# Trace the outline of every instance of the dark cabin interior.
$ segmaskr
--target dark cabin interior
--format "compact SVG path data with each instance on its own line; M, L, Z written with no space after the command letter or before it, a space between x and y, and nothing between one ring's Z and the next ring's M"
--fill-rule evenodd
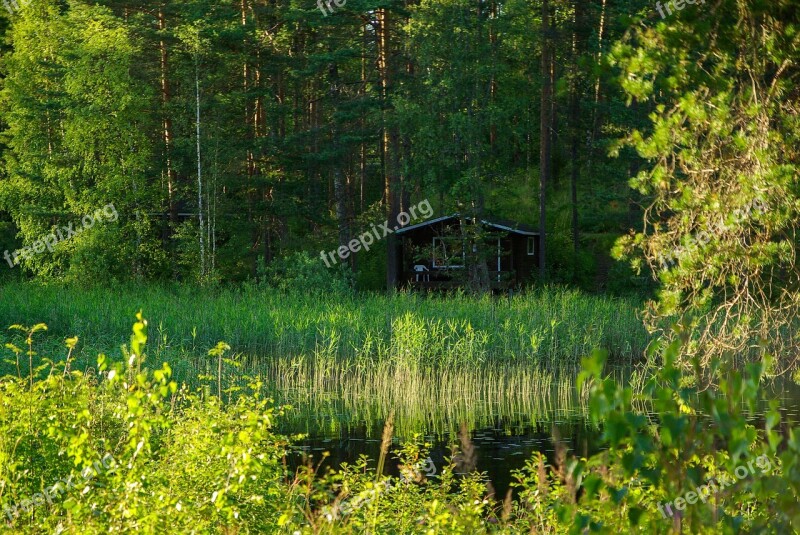
M530 282L537 269L540 246L539 233L525 225L509 221L493 219L484 219L478 222L480 229L472 227L477 223L471 219L462 219L457 213L403 228L397 231L398 263L398 286L422 289L457 288L467 284L466 265L468 248L472 245L474 253L478 253L476 238L481 244L480 253L486 265L491 289L505 289L522 286ZM461 229L462 221L471 228Z

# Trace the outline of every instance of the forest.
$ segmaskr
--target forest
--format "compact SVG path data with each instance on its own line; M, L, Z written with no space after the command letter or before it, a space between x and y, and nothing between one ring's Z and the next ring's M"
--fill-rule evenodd
M0 21L0 533L573 534L600 533L800 533L800 237L800 0L3 0Z
M350 2L323 16L316 4L245 2L88 3L29 2L6 21L4 65L4 175L0 185L0 248L12 252L48 234L53 225L65 225L112 203L120 217L113 225L103 225L20 263L24 269L2 270L2 278L32 276L63 280L124 280L239 281L260 277L262 268L298 253L332 249L426 198L439 216L460 212L466 217L495 216L545 228L549 253L543 278L588 289L630 290L631 283L645 291L649 282L608 256L615 238L642 224L639 197L627 184L643 161L631 147L610 158L608 150L628 132L644 125L653 103L627 105L627 95L615 81L621 69L613 54L614 43L656 14L648 2L391 3L375 7ZM389 242L376 250L347 259L359 290L386 289Z

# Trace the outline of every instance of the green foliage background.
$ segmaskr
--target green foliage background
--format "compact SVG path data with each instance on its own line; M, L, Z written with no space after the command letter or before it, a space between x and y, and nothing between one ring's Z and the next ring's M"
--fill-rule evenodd
M4 36L1 123L4 165L0 171L0 248L12 250L32 243L51 230L113 201L121 220L58 245L55 252L35 256L13 275L0 269L0 277L33 276L48 280L243 280L256 277L260 258L266 265L297 252L329 250L387 217L386 176L398 176L403 208L427 197L438 214L475 210L533 225L538 223L539 2L508 2L479 5L465 1L383 2L352 0L325 17L314 4L293 2L174 0L152 4L122 1L32 0L12 15L0 14ZM617 237L638 219L625 181L639 160L632 152L614 161L606 155L608 146L642 119L626 107L607 58L610 44L628 28L628 17L647 4L642 0L605 3L576 2L555 6L556 88L552 194L548 203L552 278L590 289L609 289L607 237ZM359 288L377 290L385 286L384 244L351 260ZM382 86L376 12L384 8L391 24L386 42L393 79L388 89ZM573 255L569 181L572 165L578 166L578 251ZM394 155L384 155L383 132L396 131L399 145ZM575 86L582 112L574 119L569 115L569 83ZM570 162L569 142L574 131L580 140L579 159Z

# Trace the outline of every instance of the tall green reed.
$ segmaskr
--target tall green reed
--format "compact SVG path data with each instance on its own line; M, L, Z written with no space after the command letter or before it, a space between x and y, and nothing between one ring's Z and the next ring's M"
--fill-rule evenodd
M154 355L161 359L186 360L215 346L216 342L224 339L235 350L264 362L272 358L320 354L361 365L389 361L413 369L421 365L468 366L511 363L552 367L579 364L581 356L598 347L606 348L616 363L629 363L639 358L650 340L637 316L638 303L623 299L583 294L578 291L555 287L532 290L511 298L473 297L466 295L430 296L402 293L390 296L374 294L350 295L328 295L299 292L288 294L260 287L204 288L174 285L146 285L142 287L84 288L26 283L13 283L0 287L0 325L47 323L53 333L61 337L74 336L91 341L92 347L79 344L75 354L91 361L98 350L112 349L127 332L126 318L143 308L156 326Z

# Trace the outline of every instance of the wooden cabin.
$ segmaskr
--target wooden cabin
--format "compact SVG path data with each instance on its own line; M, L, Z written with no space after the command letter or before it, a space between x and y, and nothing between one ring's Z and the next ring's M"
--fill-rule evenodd
M509 221L480 219L476 228L476 220L453 214L402 228L397 231L398 286L426 289L463 287L467 284L467 263L484 261L486 265L491 289L506 289L530 283L537 269L541 244L539 233L525 225ZM462 221L468 228L461 229Z

